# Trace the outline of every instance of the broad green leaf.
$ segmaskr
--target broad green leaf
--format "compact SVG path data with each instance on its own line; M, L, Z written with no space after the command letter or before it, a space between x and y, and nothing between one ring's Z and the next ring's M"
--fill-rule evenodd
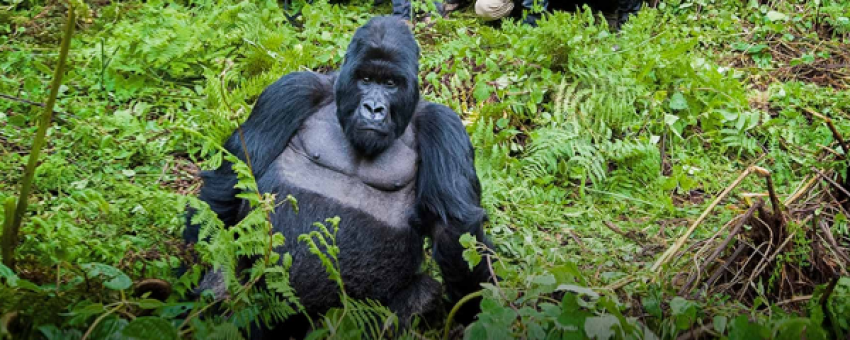
M687 101L684 96L681 92L676 92L671 96L670 101L670 108L674 110L684 110L688 109L688 105Z
M589 297L592 299L599 299L599 294L589 288L576 285L562 284L555 289L558 291L563 291L572 292L580 295L584 295Z
M116 340L123 339L121 332L124 327L128 324L128 321L117 317L112 316L100 322L97 326L93 331L91 335L91 339Z
M99 263L88 263L81 266L86 270L88 277L92 278L99 277L104 281L104 287L114 290L124 290L130 288L132 281L128 276L115 267Z
M467 328L464 334L464 340L488 340L487 330L486 329L482 322L476 322Z
M673 314L678 329L682 330L689 329L694 322L696 321L697 307L696 303L677 296L670 301L670 308Z
M757 324L750 322L744 314L736 318L729 326L729 340L749 340L766 339L769 335L768 330Z
M462 256L464 260L468 263L470 270L473 270L475 266L479 264L482 259L482 255L478 251L473 248L469 248L471 249L466 249L462 252Z
M767 13L766 17L771 21L775 22L776 21L784 20L788 17L786 15L782 13L777 11L772 10Z
M490 91L489 87L486 83L482 82L478 82L480 83L476 84L475 89L473 93L474 97L477 102L481 103L487 100L490 96Z
M661 308L661 303L655 295L651 295L643 298L642 300L642 304L645 310L650 314L655 317L659 318L663 317L663 312Z
M106 311L102 303L90 303L88 304L82 304L75 307L68 315L80 315L84 316L101 314Z
M195 307L195 303L179 303L175 304L172 304L164 306L157 311L158 315L164 318L174 318L191 310Z
M0 264L0 278L1 278L5 279L7 284L11 287L16 287L19 279L17 275L9 268L1 263Z
M713 324L714 330L718 332L719 334L723 334L725 333L728 322L728 318L725 316L721 315L717 315L713 317Z
M773 332L773 339L782 340L794 340L798 339L817 340L826 340L828 336L821 326L813 323L811 319L805 318L792 318L779 321Z
M615 334L615 327L619 327L619 321L614 315L604 315L602 316L597 316L586 318L584 325L585 333L589 338L597 340L606 340L614 338Z
M154 309L159 308L165 305L164 303L158 300L152 299L144 299L137 301L139 307L143 309Z
M535 276L532 280L532 282L539 285L553 285L557 283L556 279L555 279L554 275L550 274L545 274L547 275L543 275Z

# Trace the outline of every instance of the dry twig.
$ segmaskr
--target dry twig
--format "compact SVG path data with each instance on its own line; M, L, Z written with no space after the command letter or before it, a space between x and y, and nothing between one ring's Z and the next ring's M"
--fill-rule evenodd
M750 219L757 209L761 207L763 203L759 200L748 209L744 214L740 216L735 226L729 234L724 240L706 260L702 268L699 268L696 274L692 275L688 282L683 286L679 292L679 295L684 295L690 292L692 285L696 279L702 272L706 271L708 266L712 264L722 253L726 249L733 238L741 231L743 227Z
M664 264L671 260L673 256L684 244L690 236L696 229L707 217L712 210L735 188L752 172L751 167L742 172L736 180L719 195L689 228L674 244L666 251L662 255L652 267L651 270L657 273Z

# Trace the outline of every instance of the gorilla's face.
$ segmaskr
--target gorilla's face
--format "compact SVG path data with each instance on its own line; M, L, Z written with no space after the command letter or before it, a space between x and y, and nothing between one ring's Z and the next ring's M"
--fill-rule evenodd
M335 98L337 105L337 115L343 130L352 146L363 156L373 157L387 149L397 138L403 134L413 115L419 98L418 81L418 59L419 49L408 27L399 19L387 17L373 18L369 23L357 30L346 53L345 60L335 86Z

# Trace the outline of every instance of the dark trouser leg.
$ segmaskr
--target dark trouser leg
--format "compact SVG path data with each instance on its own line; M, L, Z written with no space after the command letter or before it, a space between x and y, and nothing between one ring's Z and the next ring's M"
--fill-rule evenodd
M393 15L402 19L410 21L412 14L411 4L411 0L392 0L393 10ZM438 1L434 1L434 5L436 6L437 10L441 16L445 16L444 8L442 3Z
M642 0L618 0L618 24L621 26L627 22L630 16L634 15L641 9L643 2Z
M522 9L528 11L527 15L525 17L523 22L533 27L537 27L537 20L541 19L542 13L534 11L536 5L542 8L543 13L548 10L548 0L521 0Z

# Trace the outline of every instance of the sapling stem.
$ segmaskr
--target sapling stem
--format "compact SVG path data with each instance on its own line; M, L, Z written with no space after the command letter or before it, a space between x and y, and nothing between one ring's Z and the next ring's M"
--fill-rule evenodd
M3 261L6 266L11 268L14 264L15 249L18 242L18 235L22 221L28 205L28 197L30 193L40 153L42 148L46 142L46 133L51 124L54 107L63 76L71 38L73 34L75 23L74 5L69 3L67 19L60 48L60 54L51 83L49 95L42 114L38 121L38 127L21 184L21 188L16 207L11 223L5 223L5 228L0 243Z

